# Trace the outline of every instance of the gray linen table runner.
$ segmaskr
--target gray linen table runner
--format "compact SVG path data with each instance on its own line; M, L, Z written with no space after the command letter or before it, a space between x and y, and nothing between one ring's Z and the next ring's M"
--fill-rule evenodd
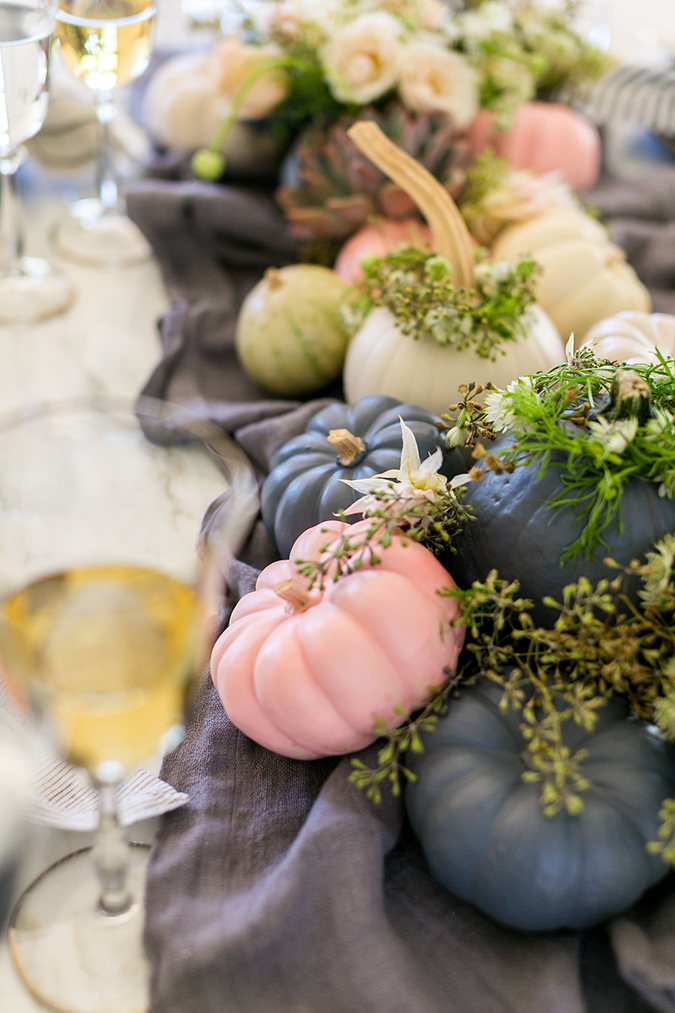
M675 1012L675 898L670 877L629 914L589 933L522 934L502 927L450 895L430 878L399 801L387 797L378 808L348 783L349 758L302 762L279 757L256 745L231 725L206 673L190 715L185 740L164 762L162 778L191 797L187 806L162 818L148 877L146 942L153 968L152 1013L610 1013ZM233 350L234 326L239 303L266 266L290 262L298 254L272 201L263 195L208 184L146 181L131 188L128 209L155 249L174 303L160 327L164 354L143 392L189 404L233 434L262 474L279 445L302 428L324 400L305 404L270 399L242 375ZM635 263L666 308L675 279L675 234L668 253L666 211L675 218L675 206L664 200L651 220L642 218L654 197L650 192L637 199L635 185L609 181L596 190L595 204L619 209L619 224ZM259 522L231 576L230 605L254 586L257 570L276 556ZM651 240L637 240L647 220ZM361 759L373 761L373 747Z

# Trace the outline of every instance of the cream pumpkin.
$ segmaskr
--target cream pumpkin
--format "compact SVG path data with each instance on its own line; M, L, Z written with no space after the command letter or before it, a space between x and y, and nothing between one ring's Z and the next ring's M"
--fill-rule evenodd
M509 227L500 234L492 248L492 259L516 262L521 255L529 254L541 265L543 272L537 287L537 299L564 338L574 332L577 346L581 343L592 326L602 319L624 310L647 312L652 308L648 291L625 260L625 251L610 242L606 230L581 210L553 210L527 222Z
M245 298L237 322L235 341L238 358L244 370L253 380L272 393L285 396L308 394L321 389L338 377L344 361L348 338L347 332L340 319L339 307L349 288L331 269L309 264L295 264L278 269L271 268Z
M391 312L382 306L373 310L350 343L343 375L346 399L352 404L368 394L386 394L407 403L417 404L438 414L447 412L449 404L457 401L459 385L471 381L482 383L489 381L502 388L521 375L548 369L564 360L564 347L558 332L546 315L537 305L530 309L530 321L526 336L515 342L505 343L494 361L479 356L470 348L458 351L439 344L431 338L422 337L416 340L400 331Z
M588 333L584 344L592 347L599 358L608 359L612 361L632 363L658 363L657 349L666 357L675 357L675 316L656 313L652 314L626 311L617 314L596 324Z
M458 385L471 381L493 383L503 387L521 374L549 368L564 360L564 347L555 327L540 308L536 306L530 309L524 321L526 333L517 341L501 343L494 361L479 356L471 346L461 351L438 343L429 335L415 338L400 331L391 312L385 307L374 307L349 345L343 376L346 397L352 403L369 394L386 394L403 401L417 404L437 413L446 412L449 404L456 401ZM451 265L453 283L467 290L477 290L473 243L463 220L447 191L421 166L385 138L374 124L363 122L351 127L350 136L365 153L418 203L433 233L438 251Z
M436 594L441 587L455 587L451 577L431 552L419 544L394 537L389 547L378 549L380 562L372 566L367 556L361 568L336 580L328 579L324 590L308 590L307 579L298 576L295 560L319 560L328 541L347 529L352 539L367 531L371 521L365 520L351 526L332 520L309 529L296 540L289 559L273 563L260 573L255 590L242 598L233 611L229 627L216 642L211 659L211 675L227 713L234 724L256 742L280 754L304 760L355 751L375 741L378 720L393 728L426 702L434 688L446 681L448 669L455 670L464 635L463 628L453 625L459 613L457 601Z

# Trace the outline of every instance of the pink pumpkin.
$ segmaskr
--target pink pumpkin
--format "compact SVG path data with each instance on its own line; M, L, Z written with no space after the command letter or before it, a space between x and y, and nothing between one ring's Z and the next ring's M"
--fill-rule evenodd
M568 184L577 190L587 189L596 181L600 173L601 145L598 132L592 123L568 107L552 103L533 102L525 104L518 110L513 128L505 133L497 133L492 115L486 111L480 112L468 129L466 140L473 156L477 156L490 146L496 154L517 169L528 169L541 174L556 170Z
M260 573L255 590L242 598L233 611L230 624L215 645L211 659L212 676L226 712L234 724L256 742L277 753L303 760L357 751L374 741L377 718L394 728L426 702L432 691L447 679L446 669L455 670L465 631L452 625L458 614L457 601L437 595L438 588L455 586L451 576L428 549L395 536L387 548L378 547L380 562L372 566L366 557L360 570L326 582L325 590L307 590L308 579L298 576L294 560L319 560L326 543L348 528L353 538L368 528L370 520L349 526L332 520L309 529L296 540L289 559L273 563Z
M431 251L435 250L435 242L430 228L417 219L410 218L402 220L383 219L379 222L366 226L352 236L344 245L339 253L334 266L334 271L349 285L355 284L363 278L362 262L367 256L383 257L395 248L411 246Z

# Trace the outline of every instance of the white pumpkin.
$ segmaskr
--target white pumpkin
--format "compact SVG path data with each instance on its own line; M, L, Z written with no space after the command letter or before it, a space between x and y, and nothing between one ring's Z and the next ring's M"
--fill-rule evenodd
M599 358L620 362L649 364L658 362L656 348L666 357L675 357L675 316L656 313L652 314L627 311L617 314L596 324L588 333L584 344L592 347Z
M537 300L564 337L574 334L577 348L595 323L620 311L631 310L648 313L651 308L651 295L625 260L625 251L610 242L606 229L579 209L552 211L526 222L509 227L500 234L492 248L492 259L516 262L523 254L531 254L544 270L537 287Z
M418 404L438 414L447 412L449 404L458 401L458 386L471 381L482 383L489 381L502 388L521 375L548 369L564 360L565 354L562 341L555 327L540 307L535 306L530 309L531 321L526 337L516 342L505 343L494 361L480 357L470 348L460 351L439 344L431 337L416 339L401 332L391 312L383 307L373 309L349 345L343 377L346 399L352 403L369 394L386 394L407 403Z
M155 142L172 149L189 152L209 145L230 109L230 98L218 88L218 69L213 53L205 54L187 54L170 58L155 71L145 91L143 113L145 125ZM232 172L245 172L253 169L261 173L275 166L281 153L282 143L267 130L238 119L231 127L221 149Z

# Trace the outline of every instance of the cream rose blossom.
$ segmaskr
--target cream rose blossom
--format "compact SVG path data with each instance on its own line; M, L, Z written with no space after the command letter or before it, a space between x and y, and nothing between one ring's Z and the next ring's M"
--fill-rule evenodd
M446 113L459 130L468 126L478 110L477 75L466 59L459 54L429 42L413 42L405 47L400 86L401 97L406 106L414 111Z
M231 37L219 45L214 52L213 57L214 84L217 91L228 99L232 99L240 86L250 74L263 64L282 55L276 47L271 45L263 46L248 45L236 37ZM286 96L288 89L285 73L282 69L267 72L253 85L243 101L239 114L239 119L261 119L268 115Z
M403 27L396 18L383 11L360 15L337 30L321 52L326 77L332 92L338 101L363 105L378 98L398 84L400 73L401 42Z

